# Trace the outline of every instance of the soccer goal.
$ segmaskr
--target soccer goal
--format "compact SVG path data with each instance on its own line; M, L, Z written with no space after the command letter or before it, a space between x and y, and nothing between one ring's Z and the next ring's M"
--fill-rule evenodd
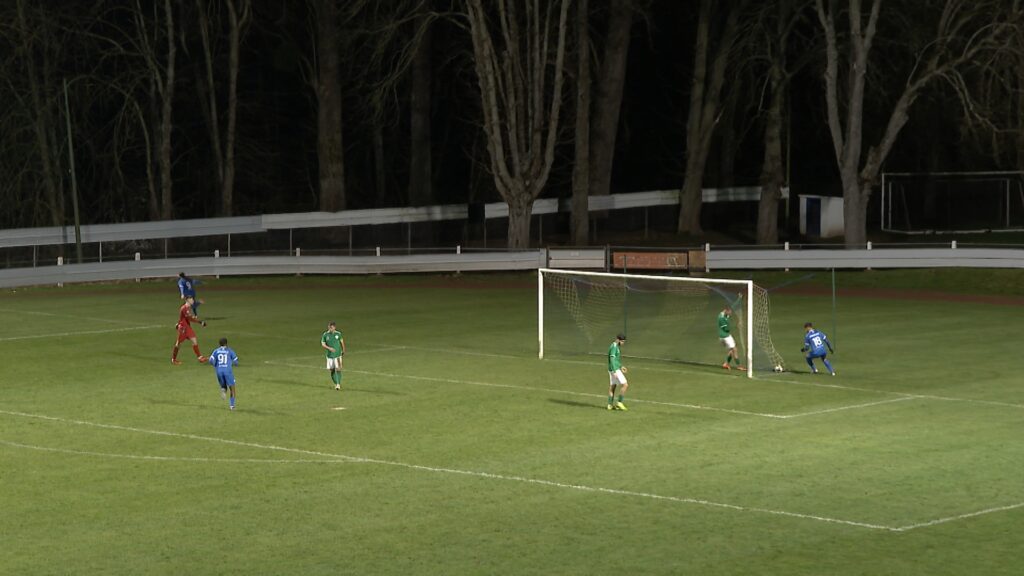
M751 378L755 372L770 372L785 368L785 363L773 345L769 325L769 299L766 290L750 281L702 278L655 276L540 269L538 280L538 325L539 357L592 355L604 356L612 340L620 332L628 336L624 352L627 357L652 359L706 365L721 365L727 352L718 341L717 314L727 306L733 309L733 334L742 360Z
M881 226L884 231L907 234L935 234L963 232L1011 231L1024 229L1024 172L1006 171L996 172L883 173L882 177L881 196Z

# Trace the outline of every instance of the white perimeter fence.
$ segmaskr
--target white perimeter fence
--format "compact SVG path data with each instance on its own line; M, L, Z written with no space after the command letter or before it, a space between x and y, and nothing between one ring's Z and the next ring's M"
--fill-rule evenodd
M622 270L623 266L616 266L616 254L637 254L636 249L605 247L577 249L547 249L493 252L466 252L456 249L447 254L384 255L379 252L374 256L303 256L298 249L293 256L244 256L222 257L217 253L210 257L175 258L76 264L64 264L61 259L53 265L0 270L0 287L10 288L22 286L171 277L183 270L194 276L249 275L353 274L420 273L535 270L539 268ZM689 272L712 273L717 270L852 269L967 267L974 268L1024 268L1024 249L957 247L955 242L944 248L876 248L869 245L864 249L791 249L787 246L770 249L737 249L708 246L688 251L703 253L703 268ZM672 251L644 249L646 254L657 255Z

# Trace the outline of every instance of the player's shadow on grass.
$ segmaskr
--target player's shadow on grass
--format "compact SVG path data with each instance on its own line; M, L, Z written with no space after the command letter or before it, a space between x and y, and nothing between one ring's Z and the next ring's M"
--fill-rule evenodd
M553 403L580 408L586 408L607 410L606 409L605 405L594 402L586 402L553 398L549 398L548 401Z

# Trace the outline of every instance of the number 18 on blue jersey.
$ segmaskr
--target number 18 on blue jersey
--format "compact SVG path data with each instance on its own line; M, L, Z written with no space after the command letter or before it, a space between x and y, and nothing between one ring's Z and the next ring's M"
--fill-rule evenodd
M826 335L818 330L811 330L805 335L804 344L805 349L810 350L810 356L824 356L831 346Z

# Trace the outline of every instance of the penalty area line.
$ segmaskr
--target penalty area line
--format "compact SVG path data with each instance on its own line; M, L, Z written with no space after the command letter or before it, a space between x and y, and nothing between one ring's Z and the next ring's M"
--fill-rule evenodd
M902 529L883 525L766 508L744 506L701 499L671 496L643 492L565 483L542 479L469 470L421 465L403 462L359 457L248 442L198 435L91 422L46 415L0 410L0 414L90 427L196 440L308 455L336 459L331 462L342 461L382 465L432 473L449 474L529 484L563 489L697 505L707 507L801 519L882 531L898 532Z

